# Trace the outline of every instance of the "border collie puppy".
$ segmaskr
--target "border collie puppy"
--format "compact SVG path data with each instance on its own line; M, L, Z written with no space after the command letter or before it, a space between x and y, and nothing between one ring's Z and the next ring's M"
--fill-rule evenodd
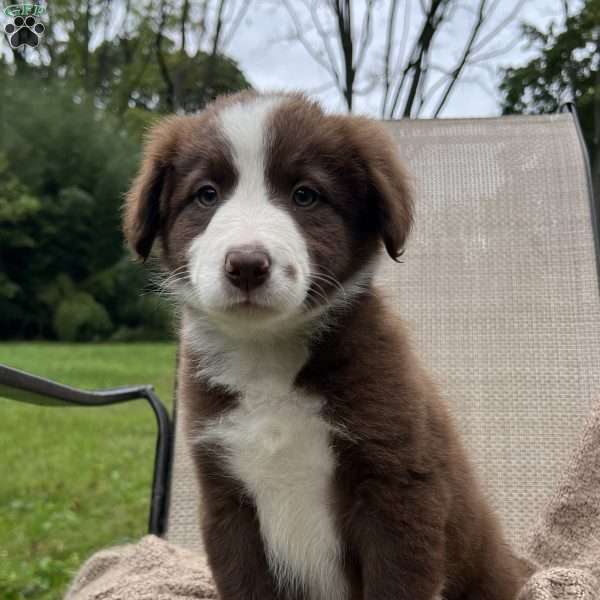
M497 523L482 494L445 406L412 351L404 331L371 285L381 244L394 260L400 255L411 226L413 208L409 180L392 141L376 122L360 117L328 115L302 95L244 93L219 99L198 115L169 117L150 130L140 171L127 197L123 226L131 247L145 260L155 240L160 240L162 264L182 310L178 394L190 420L190 437L202 491L204 543L221 600L512 600L520 587L519 566L504 542Z

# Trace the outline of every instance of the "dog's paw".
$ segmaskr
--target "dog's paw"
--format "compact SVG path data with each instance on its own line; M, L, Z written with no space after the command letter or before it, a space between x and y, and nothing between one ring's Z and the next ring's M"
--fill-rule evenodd
M4 31L7 36L12 47L16 48L22 45L27 45L31 47L36 47L39 43L39 38L45 33L45 25L36 21L35 17L31 16L25 18L18 16L14 18L14 22L5 24Z

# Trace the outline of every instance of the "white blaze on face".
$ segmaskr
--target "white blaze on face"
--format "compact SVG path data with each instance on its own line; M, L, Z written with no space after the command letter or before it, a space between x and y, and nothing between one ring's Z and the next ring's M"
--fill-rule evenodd
M228 308L245 299L244 294L229 283L225 277L224 266L226 254L237 247L247 245L261 246L269 255L271 260L270 275L266 283L252 291L251 299L255 303L275 309L275 321L293 315L301 310L309 285L309 256L305 241L298 227L289 213L269 199L269 191L265 179L265 152L269 117L285 99L280 97L267 97L233 105L224 109L219 116L221 130L231 149L239 179L232 195L216 211L207 229L193 241L189 249L188 258L191 281L202 308L210 314L224 316ZM294 276L290 276L290 267L293 267Z
M201 311L208 319L188 318L184 336L204 359L199 374L210 383L225 387L239 396L239 406L213 421L203 422L196 443L218 443L230 473L254 499L262 537L271 570L278 584L303 589L306 596L319 600L345 600L349 594L342 567L342 547L331 506L332 480L335 469L335 458L331 441L331 427L321 416L322 400L295 389L295 380L309 353L303 337L289 333L290 326L304 319L303 305L310 284L308 248L301 231L283 204L284 199L270 200L265 174L267 129L271 114L286 99L269 97L227 107L219 116L222 134L229 144L239 180L230 197L218 207L206 229L191 243L188 259L190 277ZM224 271L225 257L234 248L247 245L261 246L269 255L271 262L270 276L264 284L252 290L251 301L274 308L274 315L258 318L243 311L231 311L232 305L245 299L245 294L228 282ZM285 335L262 336L265 330Z

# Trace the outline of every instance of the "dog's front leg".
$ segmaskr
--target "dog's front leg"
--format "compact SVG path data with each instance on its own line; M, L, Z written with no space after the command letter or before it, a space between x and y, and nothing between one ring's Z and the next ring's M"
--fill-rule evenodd
M244 495L240 484L215 465L211 458L207 457L202 466L203 516L204 542L209 564L219 593L220 600L279 600L271 573L268 566L254 506L250 498Z
M436 499L426 484L419 484L394 491L389 490L389 483L380 488L376 483L370 482L361 492L358 507L353 516L352 529L353 545L360 564L364 600L439 600L444 581L445 561L445 508Z

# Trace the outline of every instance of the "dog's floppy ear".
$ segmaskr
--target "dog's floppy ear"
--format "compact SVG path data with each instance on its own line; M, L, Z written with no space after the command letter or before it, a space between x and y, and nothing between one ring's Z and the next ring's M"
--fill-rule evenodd
M139 257L146 260L149 255L166 213L166 204L172 183L172 157L177 144L180 117L169 117L161 121L150 130L146 136L142 161L137 175L126 195L123 216L123 229L126 240Z
M405 243L413 223L413 192L411 178L399 158L397 149L393 140L383 129L381 125L370 119L362 117L349 117L351 124L351 132L353 143L366 167L369 180L369 199L375 212L375 222L389 256L396 260L402 255Z

